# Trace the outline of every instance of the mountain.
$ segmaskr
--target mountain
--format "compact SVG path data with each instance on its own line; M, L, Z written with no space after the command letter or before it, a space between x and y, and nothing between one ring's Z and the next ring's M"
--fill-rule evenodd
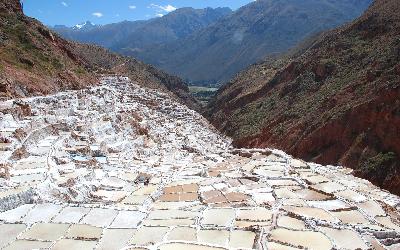
M53 30L57 32L66 39L95 44L110 48L117 52L124 51L127 53L135 50L139 51L152 45L156 45L171 42L186 37L194 32L199 30L207 26L232 12L230 8L218 8L214 9L210 8L201 9L185 8L181 8L162 17L158 18L154 18L147 21L126 21L118 23L94 27L87 29L76 29L75 27L67 28L54 25Z
M67 27L63 25L57 25L49 28L61 35L64 39L72 40L84 43L94 44L109 48L115 43L126 37L126 35L131 33L145 22L141 21L133 22L125 21L123 22L114 24L102 25L98 26L93 29L87 30L78 30L74 27Z
M324 164L341 164L354 169L357 176L363 177L388 190L400 194L400 41L400 6L397 0L376 0L373 4L362 16L352 23L322 35L312 43L292 55L266 61L252 66L239 74L229 83L220 90L208 108L208 114L214 125L232 137L236 146L251 147L275 147L285 150L294 156Z
M139 55L140 52L147 49L151 49L155 46L162 44L174 42L180 39L182 39L206 27L227 15L231 14L232 10L228 8L218 8L214 9L210 8L201 9L185 8L181 8L174 11L165 16L151 20L144 25L140 27L123 39L113 45L111 49L115 51L122 52L125 54L135 53L137 51Z
M86 22L79 24L76 25L72 28L75 30L83 30L81 31L85 30L86 31L91 30L99 26L97 25L96 25L90 22L91 21L86 21Z
M100 27L100 25L96 25L89 21L86 21L86 22L78 24L72 27L68 27L64 25L56 25L52 27L51 26L48 28L52 28L56 30L60 31L60 33L74 31L89 31L95 28Z
M99 73L112 74L118 73L129 76L143 86L161 89L174 95L192 108L196 108L196 101L190 96L188 86L178 77L171 76L148 65L131 58L119 56L104 49L93 45L85 45L64 40L34 19L24 16L19 0L5 0L0 3L0 97L5 98L21 97L53 93L65 89L80 89L98 83ZM87 23L81 29L87 28L93 24Z
M227 81L238 72L248 66L269 56L285 51L304 39L325 30L336 27L357 17L369 6L372 0L307 0L303 1L293 0L259 0L251 3L233 12L229 8L203 9L184 8L176 10L161 18L157 18L146 21L128 22L106 25L88 30L65 29L53 28L65 38L76 41L101 45L119 53L137 58L193 83L203 85L218 85Z
M293 0L259 0L251 3L239 9L232 14L222 18L213 24L185 38L175 42L151 47L146 50L131 50L124 48L113 47L114 50L122 52L127 55L131 55L195 83L212 84L227 82L237 72L258 61L263 59L267 56L285 51L310 35L332 28L352 20L360 15L368 7L372 0L359 0L355 1L341 0L307 0L303 1ZM139 35L136 39L142 39ZM131 45L131 49L136 47ZM132 41L128 38L127 42Z

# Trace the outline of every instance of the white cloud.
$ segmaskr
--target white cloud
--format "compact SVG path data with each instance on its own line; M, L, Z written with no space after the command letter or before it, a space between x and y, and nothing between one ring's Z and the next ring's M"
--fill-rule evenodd
M171 5L167 5L165 6L161 6L162 9L167 12L175 11L177 8Z
M156 14L157 17L163 17L164 15L160 13Z
M92 15L99 18L103 16L103 14L99 12L95 12L93 13L92 14Z
M61 2L61 3L64 7L68 7L68 4L65 2Z
M131 5L127 7L132 10L137 8L136 7L135 5Z
M164 6L160 5L152 4L150 4L149 8L153 8L156 9L160 12L171 12L176 10L177 8L169 4Z

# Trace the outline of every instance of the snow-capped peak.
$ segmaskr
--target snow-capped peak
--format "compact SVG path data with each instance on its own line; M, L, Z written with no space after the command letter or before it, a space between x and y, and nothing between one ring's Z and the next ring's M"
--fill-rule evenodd
M75 25L73 28L73 29L80 30L86 28L92 28L96 26L97 25L95 25L91 22L90 21L86 21L86 22L79 24Z

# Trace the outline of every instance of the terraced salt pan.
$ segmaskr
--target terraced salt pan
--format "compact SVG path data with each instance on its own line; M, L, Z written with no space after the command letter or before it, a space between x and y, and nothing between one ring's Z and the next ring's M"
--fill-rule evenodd
M33 224L39 222L50 222L51 219L59 213L62 208L62 206L61 205L51 204L37 204L36 206L31 209L23 219L23 222L29 224Z
M35 241L29 240L16 240L9 245L2 249L12 250L29 249L47 249L51 247L52 243L52 242Z
M279 242L290 245L296 247L306 247L310 249L314 249L327 250L332 249L333 245L329 238L320 232L304 231L296 231L285 229L276 229L271 231L271 240Z
M277 219L277 224L279 227L292 229L297 230L305 230L306 228L306 227L305 223L301 220L292 217L286 216L279 216L278 221Z
M333 241L337 248L342 249L368 249L368 247L364 241L358 234L351 230L326 228L322 228L321 231L325 233L329 238L333 239Z
M324 209L309 207L308 207L285 206L283 209L298 216L308 218L316 218L316 219L325 221L330 222L335 222L336 218L334 217Z
M9 176L0 174L0 245L6 249L26 249L39 248L62 249L255 249L338 249L352 248L398 249L400 235L399 216L400 198L378 188L366 181L353 177L349 169L303 162L277 150L259 149L234 149L229 139L219 134L204 118L171 99L168 95L152 90L144 89L122 77L104 78L101 86L85 90L64 92L57 95L24 99L36 115L22 118L8 114L0 116L0 136L10 137L11 144L0 148L0 162L8 164ZM9 157L22 146L26 146L27 154L15 159ZM20 127L28 136L20 141L12 133ZM19 108L10 101L5 105L10 110Z
M9 241L12 240L16 239L18 235L20 235L26 228L26 226L22 224L4 224L0 225L0 233L1 231L0 238L0 247L2 247L6 246Z

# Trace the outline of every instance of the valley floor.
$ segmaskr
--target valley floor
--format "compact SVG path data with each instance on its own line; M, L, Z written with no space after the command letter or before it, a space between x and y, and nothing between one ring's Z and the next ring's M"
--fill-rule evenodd
M105 77L100 86L85 90L64 92L51 96L37 97L0 103L0 136L0 248L5 249L25 249L40 248L63 249L180 249L354 249L400 249L400 198L352 175L350 169L303 162L277 150L249 150L232 148L230 139L219 134L201 115L169 99L167 95L140 87L123 77Z

